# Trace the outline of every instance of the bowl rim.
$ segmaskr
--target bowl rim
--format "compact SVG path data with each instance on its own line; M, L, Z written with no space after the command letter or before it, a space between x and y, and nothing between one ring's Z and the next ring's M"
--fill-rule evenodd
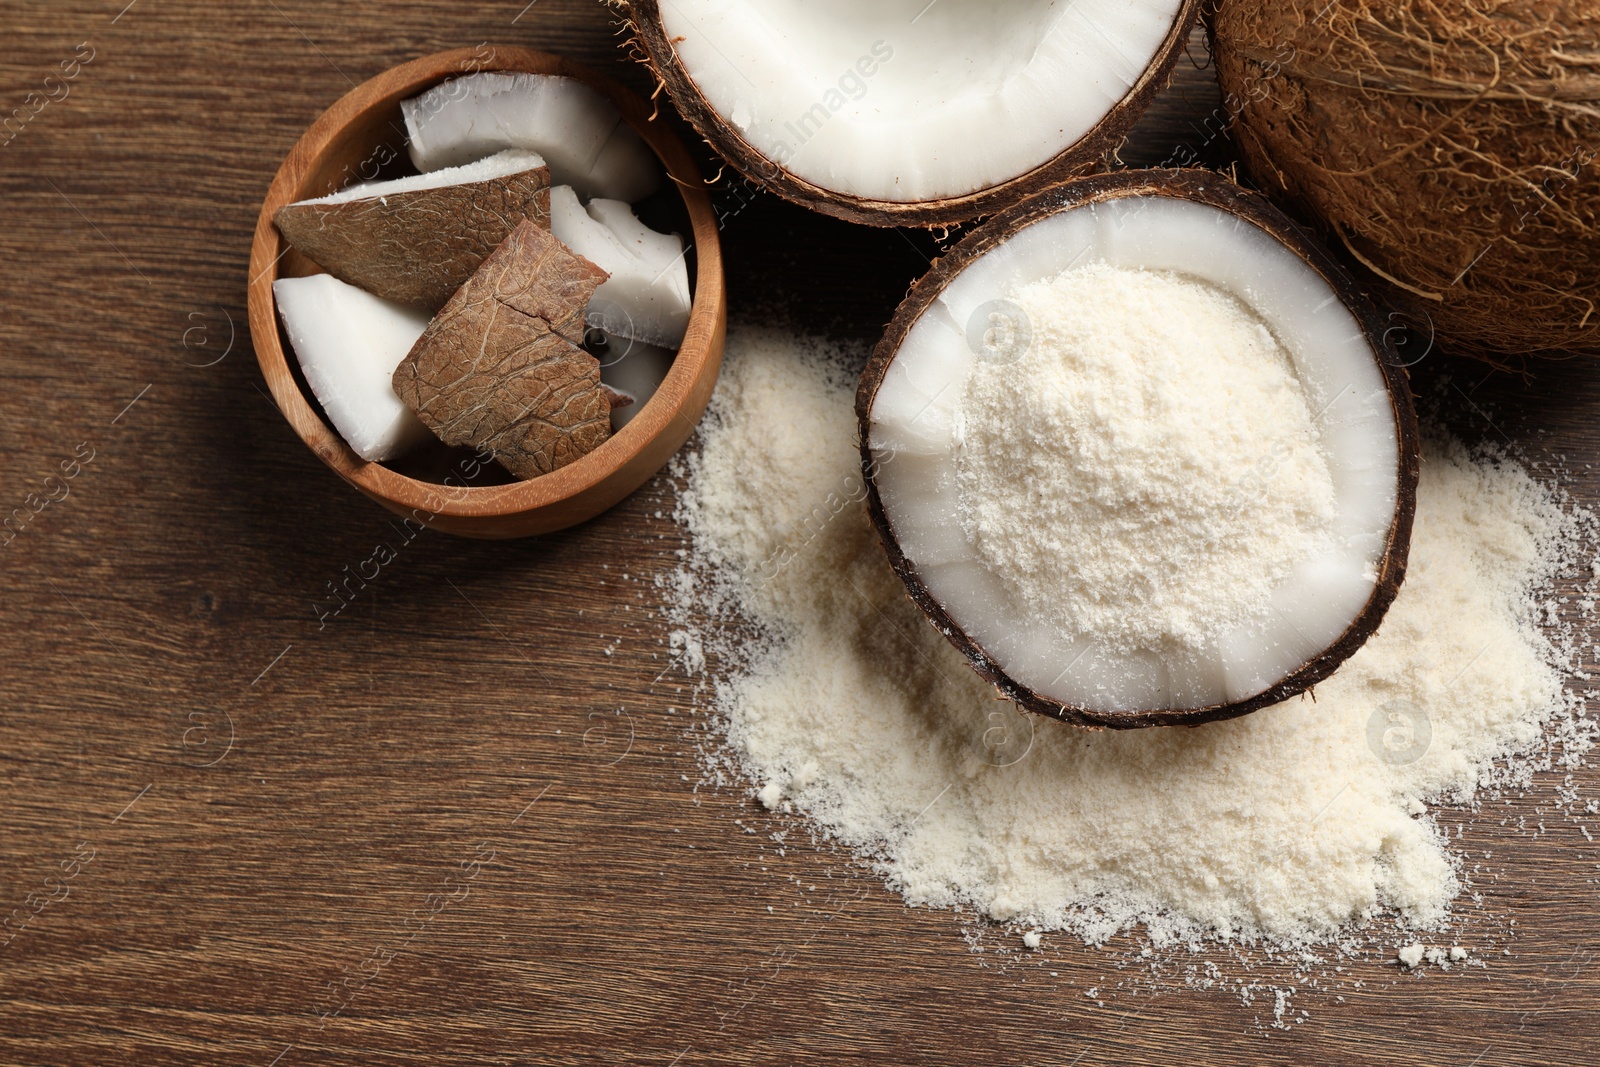
M524 46L486 44L425 55L386 70L354 87L319 115L297 141L276 172L259 212L250 258L247 307L256 359L278 408L300 439L340 477L377 501L433 516L488 518L521 514L555 505L596 489L615 476L677 424L686 440L700 416L695 385L704 373L717 374L726 302L716 216L698 166L680 140L655 118L655 111L643 99L607 75L568 58ZM588 455L545 475L495 486L449 485L412 478L360 456L320 417L297 383L282 341L272 286L279 276L279 264L291 249L272 222L278 208L315 193L301 187L323 156L355 121L377 108L388 107L451 78L474 72L518 72L573 77L606 95L649 146L680 193L690 220L695 258L695 295L685 336L661 385L637 415Z

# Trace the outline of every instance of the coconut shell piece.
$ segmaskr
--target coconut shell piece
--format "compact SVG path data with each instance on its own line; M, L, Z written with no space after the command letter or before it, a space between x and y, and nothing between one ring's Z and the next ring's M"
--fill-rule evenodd
M754 146L706 99L683 64L661 18L662 0L607 0L625 16L625 28L632 33L634 51L663 85L681 114L723 159L756 185L804 207L854 223L876 226L951 227L999 211L1066 179L1106 169L1128 132L1167 82L1203 9L1201 0L1184 0L1155 54L1138 79L1088 133L1054 157L1002 183L961 195L918 201L878 200L824 187L793 174Z
M606 399L608 408L612 410L629 407L636 403L636 398L609 385L602 383L601 389Z
M548 228L550 212L548 167L542 166L485 180L330 203L310 201L286 205L273 218L286 240L334 276L378 296L434 311L440 309L518 224L528 218Z
M1154 169L1122 171L1066 183L990 219L970 232L914 284L896 312L863 371L855 401L868 510L891 565L927 618L1001 695L1026 710L1082 726L1121 728L1198 724L1245 715L1309 690L1329 676L1375 633L1405 577L1420 467L1418 426L1405 366L1396 350L1390 325L1337 262L1308 234L1262 196L1243 189L1212 171ZM1295 253L1327 282L1365 330L1387 388L1399 446L1396 505L1372 592L1362 610L1337 639L1268 689L1245 700L1195 708L1111 713L1050 700L1008 674L1003 664L963 629L925 585L917 569L902 550L884 506L877 482L879 463L871 451L871 415L874 399L907 334L945 289L966 268L1029 225L1055 213L1117 198L1161 195L1216 207L1255 225Z
M1505 0L1487 5L1466 0L1333 0L1325 6L1286 4L1278 0L1226 0L1213 18L1212 47L1244 165L1257 186L1318 226L1331 245L1359 263L1375 292L1400 311L1431 343L1502 365L1520 365L1520 354L1579 350L1600 354L1600 39L1600 8L1591 0Z
M515 476L526 479L551 472L594 450L610 436L611 398L601 385L599 360L582 349L585 306L607 273L567 249L546 230L524 219L446 304L393 374L394 391L445 444L472 446L489 452Z

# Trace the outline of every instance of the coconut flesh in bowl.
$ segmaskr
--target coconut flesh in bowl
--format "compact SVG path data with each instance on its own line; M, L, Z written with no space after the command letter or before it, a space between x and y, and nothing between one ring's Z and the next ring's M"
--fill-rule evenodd
M634 0L627 8L639 41L681 111L722 155L754 180L822 212L873 225L946 224L996 210L1051 182L1092 167L1116 147L1177 60L1199 6L1192 0L833 0Z
M663 382L686 333L692 302L683 238L647 227L632 206L661 189L661 165L612 100L574 77L481 70L445 81L401 102L409 157L418 174L355 184L279 208L273 220L288 243L328 273L274 282L276 306L308 384L335 429L363 460L387 463L436 439L448 446L473 447L517 478L537 478L587 455L630 421Z
M1408 387L1373 312L1338 267L1265 201L1205 172L1149 171L1079 181L997 217L967 237L908 294L863 375L857 405L870 510L896 570L921 608L1001 693L1029 709L1080 723L1115 726L1196 723L1250 712L1314 686L1374 633L1403 576L1418 471L1416 428Z

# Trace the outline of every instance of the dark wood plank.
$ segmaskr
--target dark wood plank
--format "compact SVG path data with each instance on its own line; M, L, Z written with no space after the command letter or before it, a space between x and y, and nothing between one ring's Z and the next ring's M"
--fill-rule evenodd
M655 585L682 544L664 477L585 528L516 544L478 544L427 534L405 543L381 511L345 488L301 446L263 395L243 324L244 269L257 205L278 162L310 119L354 82L421 53L491 40L534 45L606 65L646 92L644 71L620 59L607 13L584 0L316 4L301 0L6 3L0 99L16 106L85 41L94 53L70 87L0 150L0 510L19 508L76 449L94 457L0 552L0 618L8 638L0 689L0 910L45 904L0 953L0 1061L7 1064L618 1063L662 1065L853 1062L1392 1064L1594 1062L1599 935L1590 919L1597 850L1559 819L1537 840L1479 818L1464 840L1506 860L1472 929L1493 936L1515 918L1512 952L1480 970L1405 977L1380 960L1351 965L1363 988L1296 996L1312 1018L1286 1034L1264 1028L1270 1009L1215 990L1142 991L1123 942L1008 959L967 950L962 916L907 910L875 880L822 849L771 849L768 817L738 791L696 788L694 696L667 659ZM932 236L847 227L743 190L721 184L732 304L740 311L870 340L939 243ZM1576 495L1595 501L1597 381L1587 365L1568 364L1526 385L1455 365L1456 381L1494 421L1463 408L1463 430L1570 457ZM1228 159L1213 120L1219 102L1199 48L1123 158L1155 164L1186 144L1213 163ZM399 554L333 618L329 591L382 540ZM1418 368L1432 381L1446 361L1433 354ZM1534 815L1537 795L1508 809Z

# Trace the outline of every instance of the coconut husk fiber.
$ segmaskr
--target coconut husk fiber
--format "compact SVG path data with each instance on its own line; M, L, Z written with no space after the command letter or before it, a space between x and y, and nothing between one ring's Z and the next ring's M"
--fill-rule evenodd
M1600 4L1592 0L1380 0L1223 0L1212 21L1212 45L1242 158L1255 184L1320 227L1328 241L1365 267L1375 293L1445 348L1508 364L1529 353L1600 352Z

